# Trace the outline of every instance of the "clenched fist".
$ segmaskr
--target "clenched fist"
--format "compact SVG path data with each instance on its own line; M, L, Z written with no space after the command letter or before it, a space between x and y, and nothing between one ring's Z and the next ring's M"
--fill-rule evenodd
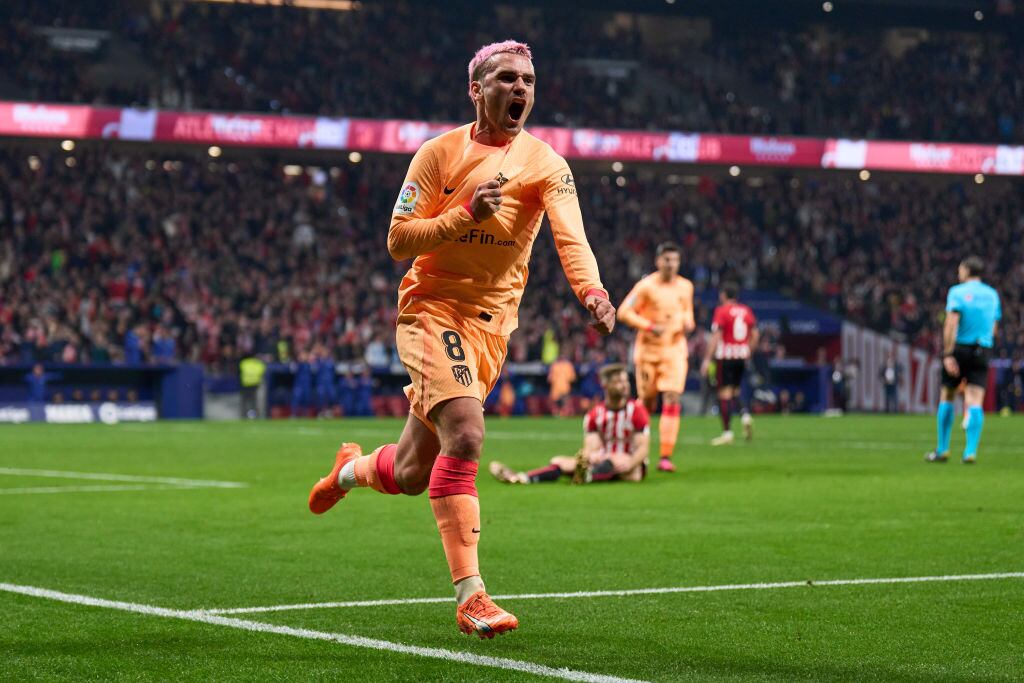
M502 202L500 187L498 180L491 180L478 185L470 202L470 211L475 221L479 223L493 215L499 210Z
M590 325L595 328L597 332L603 336L607 336L614 328L616 317L616 312L615 307L605 298L591 295L586 297L584 303L587 309L592 314L592 321Z

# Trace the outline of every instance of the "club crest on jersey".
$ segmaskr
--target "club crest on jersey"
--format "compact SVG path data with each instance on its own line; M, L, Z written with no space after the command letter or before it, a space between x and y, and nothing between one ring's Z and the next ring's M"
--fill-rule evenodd
M451 367L454 379L464 386L469 387L473 381L470 368L465 365L455 365Z
M504 175L500 170L495 179L499 184L499 188L504 186L510 179Z
M394 213L399 214L408 215L413 213L417 202L421 194L420 188L416 182L410 180L402 189L400 193L394 209Z

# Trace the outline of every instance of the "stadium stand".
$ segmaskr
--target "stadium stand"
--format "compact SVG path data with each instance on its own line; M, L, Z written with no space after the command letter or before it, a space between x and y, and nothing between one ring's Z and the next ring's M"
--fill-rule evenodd
M326 347L337 360L393 359L395 292L405 265L392 262L385 245L388 218L407 158L369 155L362 163L329 167L284 165L258 153L229 161L81 146L73 155L21 146L0 151L0 326L0 358L11 361L189 360L223 372L254 351L283 361ZM1024 284L1024 196L1019 185L989 181L989 186L888 176L865 184L836 174L801 177L775 173L740 179L670 174L643 168L619 176L581 167L576 173L588 232L613 298L621 298L634 280L651 269L653 245L666 238L684 245L684 270L700 289L714 288L724 276L738 277L747 289L774 289L934 352L938 347L943 294L965 249L984 257L1005 300L1000 355L1011 356L1024 348L1024 326L1017 317ZM580 364L601 355L625 359L630 336L622 329L602 345L587 329L565 283L550 237L543 233L536 243L520 332L512 337L510 361L539 361L549 328L564 354Z
M859 27L814 24L745 32L731 21L594 11L570 14L571 7L535 9L518 5L475 6L473 13L452 12L437 4L365 2L357 12L316 12L286 8L223 6L200 3L89 3L85 6L40 1L26 11L12 5L0 8L0 64L11 78L0 82L0 94L21 99L194 109L261 111L459 121L469 115L468 101L459 88L437 88L436 74L459 78L469 55L480 44L514 35L536 45L539 105L531 121L561 125L907 139L1012 142L1024 141L1024 73L1024 43L1011 33ZM52 29L93 29L105 32L91 52L79 41L74 52L55 39ZM426 44L419 39L426 34L437 38ZM303 50L281 49L301 43Z

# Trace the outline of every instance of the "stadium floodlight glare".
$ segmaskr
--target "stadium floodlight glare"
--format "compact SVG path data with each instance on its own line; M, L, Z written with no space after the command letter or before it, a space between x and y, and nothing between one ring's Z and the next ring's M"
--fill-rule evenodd
M730 176L734 177L738 177L740 175L741 171L740 167L734 165L729 168L729 172Z
M871 176L870 170L864 169L859 172L859 176L860 180L865 181L869 180Z
M220 157L222 153L221 147L215 145L208 148L208 156L215 158Z
M66 139L61 142L61 149L67 152L73 151L75 147L75 141L68 139Z

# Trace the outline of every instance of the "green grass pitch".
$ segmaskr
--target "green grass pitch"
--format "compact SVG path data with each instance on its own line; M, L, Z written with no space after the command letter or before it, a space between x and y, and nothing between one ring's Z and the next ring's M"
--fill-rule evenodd
M1024 431L1021 419L988 418L977 466L924 464L921 457L933 444L932 418L851 416L839 419L795 417L758 419L755 442L717 449L705 445L719 431L716 420L684 418L675 476L653 472L643 484L503 486L480 474L483 532L480 551L484 577L493 595L779 582L1024 572ZM250 607L313 602L449 596L448 572L427 500L357 491L324 517L311 516L306 507L308 489L327 467L340 440L356 440L368 449L398 437L398 420L206 423L66 427L33 425L0 428L0 582L179 610ZM329 608L232 615L249 620L645 681L939 681L1024 679L1024 577L1001 579L727 590L616 597L509 599L500 603L521 618L520 630L489 642L463 636L454 627L454 602ZM0 680L410 680L541 680L530 673L45 599L0 590ZM578 419L489 420L484 462L498 458L523 469L577 448L581 432ZM241 482L245 488L212 488L40 476L29 469ZM954 456L964 436L954 433Z

